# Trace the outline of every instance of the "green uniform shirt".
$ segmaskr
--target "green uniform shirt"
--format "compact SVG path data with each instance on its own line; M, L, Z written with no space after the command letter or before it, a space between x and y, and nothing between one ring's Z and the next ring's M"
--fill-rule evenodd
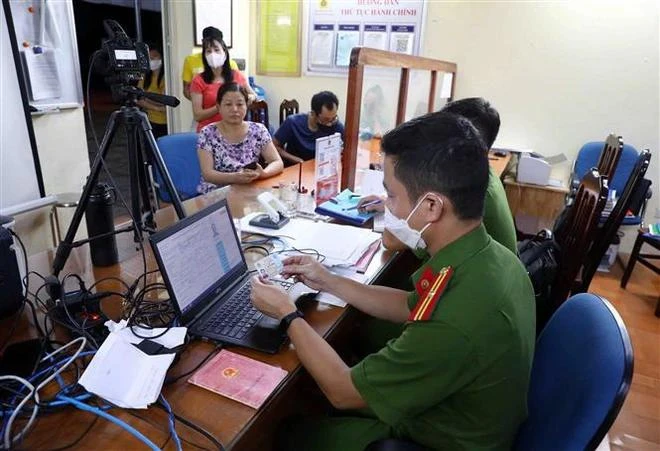
M482 225L439 251L412 276L415 286L420 290L417 282L429 267L435 275L443 268L451 266L453 273L428 321L407 322L400 336L390 341L378 352L367 357L351 370L352 380L369 407L380 420L391 427L394 435L409 438L426 446L439 449L500 450L510 449L518 428L527 415L527 392L535 340L535 307L533 291L529 278L517 257L491 238ZM417 291L409 295L409 309L413 310L419 299Z
M490 167L489 169L489 179L486 193L483 222L487 230L491 237L517 255L517 246L515 226L502 181L497 176Z

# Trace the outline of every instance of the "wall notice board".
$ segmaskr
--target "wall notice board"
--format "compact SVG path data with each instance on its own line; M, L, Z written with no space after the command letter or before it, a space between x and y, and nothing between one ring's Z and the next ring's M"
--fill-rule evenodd
M19 52L24 75L22 82L26 84L29 104L34 109L42 111L58 108L71 108L81 106L83 102L81 77L78 55L72 0L41 0L37 1L11 0L10 5L11 19L14 25L16 42Z
M425 0L383 0L378 2L361 0L315 0L309 4L309 17L306 73L345 73L348 67L352 48L360 46L414 55L419 55L422 32L426 10Z
M286 76L300 77L301 24L302 6L300 1L262 0L258 4L258 20L259 26L257 40L257 73L261 75Z

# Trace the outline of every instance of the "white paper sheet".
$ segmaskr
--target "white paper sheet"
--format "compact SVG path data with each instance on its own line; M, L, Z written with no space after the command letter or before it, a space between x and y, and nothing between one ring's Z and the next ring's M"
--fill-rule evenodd
M359 39L360 35L359 31L350 31L340 30L337 34L337 49L335 61L336 65L345 67L349 65L351 52L353 48L359 45Z
M119 323L109 321L105 324L111 332L97 352L78 382L89 391L120 407L145 409L152 403L156 401L161 391L167 371L174 359L175 354L153 355L147 355L132 344L142 342L140 337L135 337L124 321ZM186 331L185 327L172 328L163 336L152 340L171 348L183 344ZM156 335L165 329L156 329L149 331L152 335ZM143 328L142 332L147 333Z
M326 30L315 30L312 32L310 64L315 65L332 65L332 59L333 39L334 31Z
M34 53L32 49L28 49L23 52L29 78L31 97L33 101L61 97L61 86L55 54L54 50L44 50L43 53Z

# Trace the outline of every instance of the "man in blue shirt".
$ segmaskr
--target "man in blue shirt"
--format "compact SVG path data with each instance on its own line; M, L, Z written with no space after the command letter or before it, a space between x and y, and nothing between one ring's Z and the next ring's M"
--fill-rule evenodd
M289 116L276 132L273 138L273 142L285 162L289 164L295 164L315 158L315 145L316 139L328 136L338 132L344 137L344 126L338 119L337 113L338 109L338 100L336 95L329 91L321 91L312 97L311 104L312 112Z

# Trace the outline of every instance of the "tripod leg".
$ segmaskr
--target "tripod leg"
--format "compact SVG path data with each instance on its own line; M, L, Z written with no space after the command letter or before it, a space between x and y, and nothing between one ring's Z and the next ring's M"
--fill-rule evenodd
M118 125L117 118L120 112L115 110L110 116L107 127L98 152L91 168L90 173L83 190L80 200L72 218L65 237L58 245L53 262L53 275L57 276L62 269L71 252L72 244L87 206L92 189L96 186L103 162L106 156L117 129Z
M142 170L142 163L140 153L138 149L138 131L137 122L134 116L126 115L125 121L126 125L127 141L130 180L131 200L131 206L132 218L134 222L134 241L137 243L142 241L142 229L143 231L141 193L140 174Z
M145 150L146 146L143 136L139 133L139 129L135 129L137 134L136 139L139 144L138 151L138 160L139 165L138 172L139 178L140 192L142 199L143 223L145 230L151 233L155 232L156 226L154 219L154 214L156 210L157 203L155 199L155 191L151 181L150 170L152 163L148 157Z
M182 205L181 200L174 186L169 173L160 153L157 146L156 141L151 131L151 127L145 114L140 116L140 117L142 131L145 138L146 147L145 151L150 153L152 160L157 167L161 174L167 190L170 195L171 200L178 217L180 219L184 218L186 215Z

